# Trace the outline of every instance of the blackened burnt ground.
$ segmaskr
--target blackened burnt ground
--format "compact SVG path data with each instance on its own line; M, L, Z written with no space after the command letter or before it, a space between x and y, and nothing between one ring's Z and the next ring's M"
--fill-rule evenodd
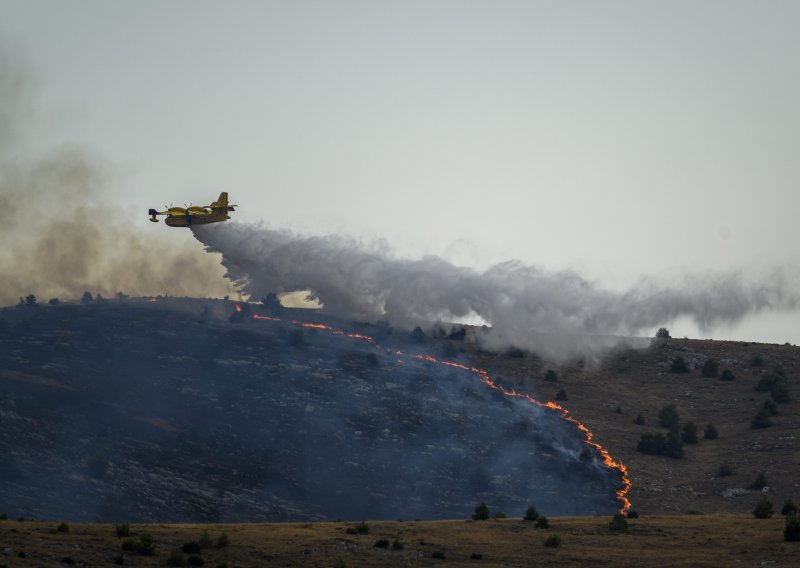
M208 300L162 300L158 302L122 301L0 310L5 329L0 331L0 509L14 516L91 521L266 521L329 519L464 518L480 500L511 515L520 515L531 502L548 515L608 513L618 508L613 494L620 480L589 452L576 429L551 412L491 391L470 373L393 354L394 349L423 349L408 343L408 336L383 327L337 322L338 327L378 337L382 350L364 341L287 323L240 318L241 324L227 321L234 303ZM297 310L290 317L321 318Z

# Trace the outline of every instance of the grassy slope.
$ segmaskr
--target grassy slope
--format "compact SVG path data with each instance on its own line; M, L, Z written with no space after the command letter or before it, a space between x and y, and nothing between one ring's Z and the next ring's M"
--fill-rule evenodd
M619 352L609 357L599 369L585 371L577 367L560 368L557 384L542 381L546 365L534 359L515 359L485 355L479 359L480 364L522 383L538 398L550 401L561 387L567 391L569 399L564 405L595 432L597 439L628 466L633 484L630 496L636 509L649 514L702 512L707 513L741 513L751 511L759 497L754 491L731 497L721 496L726 489L747 488L759 471L765 472L770 487L766 494L779 506L786 499L800 500L800 411L800 347L720 341L671 339L655 341L648 349ZM667 432L658 426L658 411L669 402L677 404L682 423L690 419L699 426L700 444L685 446L686 458L678 460L641 454L635 450L641 432ZM774 426L758 430L751 429L752 418L768 394L754 391L759 375L772 371L776 365L781 365L787 374L792 402L779 405L779 415L772 418ZM726 382L702 377L699 371L682 374L668 373L658 364L678 355L689 357L693 351L718 359L735 358L740 362L732 368L737 380ZM719 431L719 439L712 441L702 440L702 428L711 421ZM734 476L719 478L717 472L722 461L734 467ZM765 359L764 367L752 367L751 362L759 353ZM646 417L646 425L638 426L632 422L640 411Z
M800 553L800 544L782 541L783 518L756 520L749 516L672 516L646 517L631 521L627 533L613 532L608 529L608 517L571 517L551 519L551 529L537 529L530 523L514 520L474 522L466 521L370 522L371 532L365 535L346 535L347 523L222 525L147 525L131 527L133 532L147 531L153 536L157 547L157 556L147 557L125 554L124 566L164 566L169 553L188 540L196 540L206 528L214 539L222 529L230 536L230 547L202 551L206 566L308 566L331 567L340 559L349 567L392 566L586 566L590 565L650 567L760 565L764 560L783 565L795 565ZM68 533L55 532L56 523L0 521L0 566L62 566L64 556L84 565L112 565L112 559L122 551L112 525L72 525ZM397 539L405 543L402 551L380 549L373 546L377 539ZM563 541L560 548L545 548L542 543L550 534L558 534ZM444 551L446 560L431 558L434 551ZM482 561L470 560L471 553L483 554ZM25 551L26 558L18 558L19 551Z

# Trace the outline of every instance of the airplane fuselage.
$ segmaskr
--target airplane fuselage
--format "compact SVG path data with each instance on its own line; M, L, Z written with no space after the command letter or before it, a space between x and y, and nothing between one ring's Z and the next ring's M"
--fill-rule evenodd
M198 215L188 214L190 215L176 216L168 216L163 220L169 227L188 227L194 225L207 224L221 222L228 220L230 218L227 214L219 215L214 214L208 215Z

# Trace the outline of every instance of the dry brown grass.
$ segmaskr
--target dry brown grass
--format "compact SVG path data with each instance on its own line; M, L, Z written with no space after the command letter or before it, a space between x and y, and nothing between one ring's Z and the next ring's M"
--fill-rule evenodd
M714 516L657 516L631 520L627 533L608 530L609 517L568 517L551 519L551 529L536 529L532 523L512 519L477 522L469 521L370 522L370 533L365 535L346 534L346 528L355 524L340 522L313 523L206 525L139 525L131 527L133 533L148 532L155 538L157 556L146 557L125 553L124 566L165 566L169 553L187 541L198 539L205 529L214 538L224 530L230 537L230 547L203 550L204 566L300 566L333 567L340 559L349 567L396 566L480 566L484 567L561 566L645 566L649 567L761 565L770 561L780 566L796 566L800 555L800 544L783 541L783 518L756 520L751 516L718 515ZM68 533L55 532L56 522L0 521L0 566L65 566L61 559L69 556L77 565L96 566L113 565L113 558L122 552L112 524L73 524ZM377 539L399 540L405 544L402 550L380 549L373 546ZM563 542L559 548L546 548L543 544L546 537L557 533ZM445 560L432 558L434 551L444 552ZM473 553L482 554L482 560L469 559Z

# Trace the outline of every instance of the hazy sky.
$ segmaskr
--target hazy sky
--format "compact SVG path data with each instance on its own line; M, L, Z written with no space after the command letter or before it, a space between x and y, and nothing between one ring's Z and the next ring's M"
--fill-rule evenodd
M384 238L402 256L437 254L477 268L511 258L553 269L572 268L612 289L623 288L645 274L670 279L691 272L777 266L800 261L800 33L800 2L488 1L377 2L20 1L0 0L0 38L28 61L35 84L39 119L26 142L35 148L75 142L104 156L115 168L109 203L142 216L142 231L169 230L146 222L145 209L167 203L208 203L225 189L241 207L235 218L303 232L347 234L367 239ZM713 336L800 342L800 312L760 318ZM692 325L676 322L672 333L695 335ZM173 230L173 239L192 239L188 231Z

